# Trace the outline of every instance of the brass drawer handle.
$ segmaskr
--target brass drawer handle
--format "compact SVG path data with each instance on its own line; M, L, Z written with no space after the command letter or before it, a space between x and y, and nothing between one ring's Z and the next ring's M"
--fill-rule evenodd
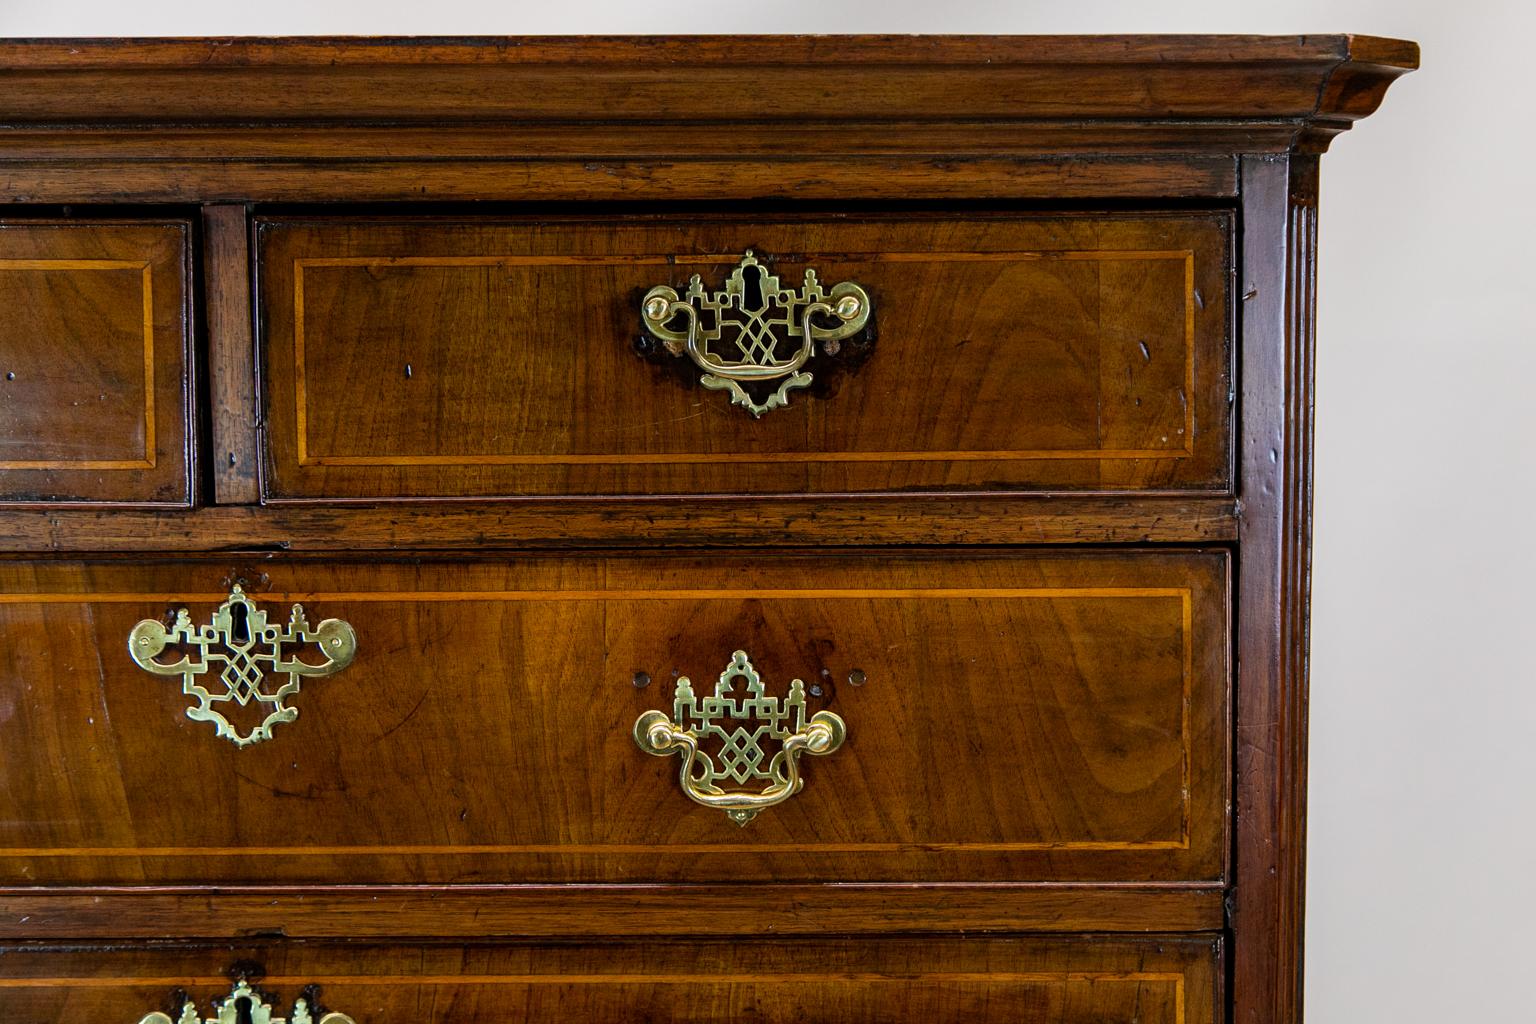
M301 678L330 676L352 663L358 641L352 627L343 620L325 619L312 629L300 604L294 604L287 625L269 624L268 616L236 585L207 625L193 625L186 608L179 609L172 629L153 619L142 620L129 632L129 655L142 669L160 676L181 676L184 693L198 702L185 712L192 720L213 722L219 735L242 747L270 739L274 725L295 720L300 712L285 701L300 691ZM218 709L232 701L243 708L253 702L269 711L264 720L243 734ZM174 645L186 652L174 663L155 660L168 646ZM323 660L306 662L301 656L308 645L316 646Z
M837 343L865 327L873 307L868 293L855 282L841 282L824 292L814 269L807 269L800 290L782 287L778 276L769 274L749 249L718 292L706 293L699 274L692 275L684 297L666 285L651 288L640 304L644 325L675 357L686 353L704 373L699 380L705 388L728 391L733 404L741 405L755 417L787 404L789 391L811 385L813 374L803 369L820 342L826 355L837 352ZM666 326L682 316L687 326L680 331ZM780 356L780 346L794 346L791 356ZM776 389L767 392L761 386L778 381Z
M183 1004L180 1016L174 1019L163 1012L152 1012L142 1018L138 1024L235 1024L248 1020L252 1024L355 1024L352 1018L339 1012L327 1012L316 1018L307 998L302 996L294 1001L292 1016L288 1018L273 1016L273 1007L243 979L233 986L229 995L213 1002L216 1016L205 1018L200 1016L193 1001L188 999Z
M736 651L716 685L714 696L697 699L687 676L677 679L672 719L660 710L647 711L638 718L632 731L639 749L656 756L681 754L680 780L686 795L704 806L721 809L738 825L744 827L762 810L792 797L805 784L798 765L800 754L824 755L840 748L848 732L842 718L829 711L818 711L807 720L803 680L793 680L786 700L766 696L761 680L744 651ZM717 783L727 780L743 783L752 780L769 782L761 792L721 789ZM765 739L781 741L781 750L769 757L760 744ZM745 680L747 693L739 698L732 696L733 680ZM713 755L701 748L705 740L719 739L721 749Z

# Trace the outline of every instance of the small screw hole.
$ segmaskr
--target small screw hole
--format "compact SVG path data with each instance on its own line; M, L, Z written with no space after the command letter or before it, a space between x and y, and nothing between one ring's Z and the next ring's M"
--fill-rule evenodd
M813 696L821 696L823 693L823 688L818 684L813 684L809 689L809 693Z
M848 682L854 686L861 686L865 684L867 678L866 674L863 670L855 668L848 674Z
M648 686L652 681L652 677L648 672L642 671L636 671L632 678L632 682L635 688L642 689Z

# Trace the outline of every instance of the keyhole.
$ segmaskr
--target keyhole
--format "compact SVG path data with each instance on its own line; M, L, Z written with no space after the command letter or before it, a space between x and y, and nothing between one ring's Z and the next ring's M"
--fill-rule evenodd
M252 1001L248 998L242 997L236 1001L236 1020L237 1024L253 1024L253 1018Z
M763 309L765 305L762 288L762 268L755 266L743 267L743 307L744 311L758 311Z
M248 617L248 610L245 604L237 602L231 606L230 612L231 616L231 639L238 644L244 644L249 643L250 639Z

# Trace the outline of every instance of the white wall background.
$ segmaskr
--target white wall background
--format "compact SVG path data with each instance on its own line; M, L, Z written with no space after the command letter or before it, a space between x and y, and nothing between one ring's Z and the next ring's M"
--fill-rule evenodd
M1536 911L1536 611L1531 479L1536 466L1536 185L1533 181L1536 6L1516 0L1301 0L1245 4L1222 0L978 2L971 0L776 0L768 4L690 0L564 0L534 4L466 0L268 0L233 5L197 0L0 0L0 36L298 34L493 34L767 32L1356 32L1414 38L1424 47L1424 69L1394 84L1378 114L1338 140L1324 161L1321 264L1307 1009L1310 1024L1536 1021L1531 986Z

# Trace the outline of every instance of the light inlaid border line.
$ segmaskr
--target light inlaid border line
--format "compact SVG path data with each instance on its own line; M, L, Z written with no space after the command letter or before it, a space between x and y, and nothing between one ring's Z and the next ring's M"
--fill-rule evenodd
M421 455L371 456L316 454L310 442L306 359L304 270L312 268L618 266L694 266L736 262L741 257L714 254L680 257L661 255L551 255L298 257L293 260L293 320L296 453L298 466L409 467L413 466L612 465L770 464L1083 460L1165 460L1193 458L1195 423L1195 250L1105 250L795 254L796 262L925 263L1077 261L1181 261L1184 265L1185 416L1182 448L1126 449L1045 449L1023 450L779 452L767 453L652 453Z
M153 469L157 466L153 279L153 263L134 260L88 259L0 259L0 271L108 271L141 270L144 383L144 457L138 460L57 459L39 460L0 460L0 470L89 470L112 471Z
M649 853L752 854L801 853L990 853L1035 851L1092 852L1188 851L1192 846L1193 589L1186 587L1081 588L771 589L438 591L420 592L271 591L262 595L263 600L325 604L340 603L556 602L627 601L919 599L1178 599L1183 656L1180 701L1181 795L1180 833L1177 839L1118 841L1078 840L984 843L963 842L731 844L556 844L455 845L159 847L0 848L0 858L48 858L297 857L376 856L616 855ZM57 605L140 604L155 608L184 604L220 604L229 596L223 593L60 593L0 594L0 605Z

